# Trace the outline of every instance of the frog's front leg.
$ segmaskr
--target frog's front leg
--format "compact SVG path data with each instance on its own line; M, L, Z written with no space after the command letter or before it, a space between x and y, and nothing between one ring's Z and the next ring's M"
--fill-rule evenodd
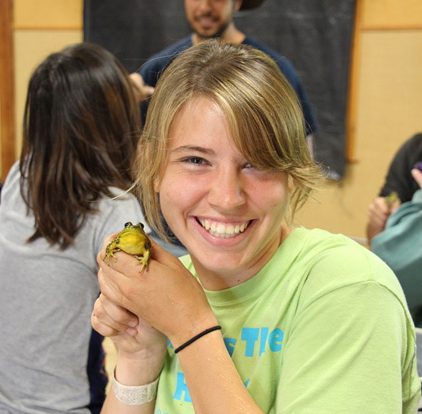
M121 249L117 247L117 244L115 240L113 240L108 244L106 248L105 261L109 262L112 257L114 257L114 253L121 251Z

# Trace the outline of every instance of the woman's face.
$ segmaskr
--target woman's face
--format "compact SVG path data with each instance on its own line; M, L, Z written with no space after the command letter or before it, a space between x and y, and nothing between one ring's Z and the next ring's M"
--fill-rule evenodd
M269 260L286 234L288 228L282 225L288 200L287 185L287 176L282 173L255 169L233 144L224 115L220 108L207 98L197 97L188 102L176 116L170 129L169 156L161 182L156 184L156 189L159 193L162 212L171 229L188 250L202 282L207 289L216 290L241 283L254 275Z

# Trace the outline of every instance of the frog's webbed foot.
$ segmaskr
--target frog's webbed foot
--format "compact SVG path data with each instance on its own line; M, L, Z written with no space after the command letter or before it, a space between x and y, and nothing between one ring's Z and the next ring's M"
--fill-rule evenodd
M136 256L136 257L141 265L141 273L146 267L147 269L148 265L150 257L150 251L148 250L146 250L144 254Z

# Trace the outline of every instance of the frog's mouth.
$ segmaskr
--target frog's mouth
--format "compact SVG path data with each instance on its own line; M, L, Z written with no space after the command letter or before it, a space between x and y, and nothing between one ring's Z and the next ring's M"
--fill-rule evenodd
M222 238L229 238L234 237L242 233L247 229L251 222L251 221L240 223L233 224L229 223L216 222L208 219L203 219L197 218L198 223L209 233L215 237Z

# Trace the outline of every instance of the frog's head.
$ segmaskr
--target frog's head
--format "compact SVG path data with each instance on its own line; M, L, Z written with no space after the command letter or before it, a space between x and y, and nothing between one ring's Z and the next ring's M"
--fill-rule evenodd
M142 231L144 228L144 227L143 223L139 222L138 224L134 225L133 226L132 222L127 222L124 224L124 228L126 229L135 228L140 228Z

